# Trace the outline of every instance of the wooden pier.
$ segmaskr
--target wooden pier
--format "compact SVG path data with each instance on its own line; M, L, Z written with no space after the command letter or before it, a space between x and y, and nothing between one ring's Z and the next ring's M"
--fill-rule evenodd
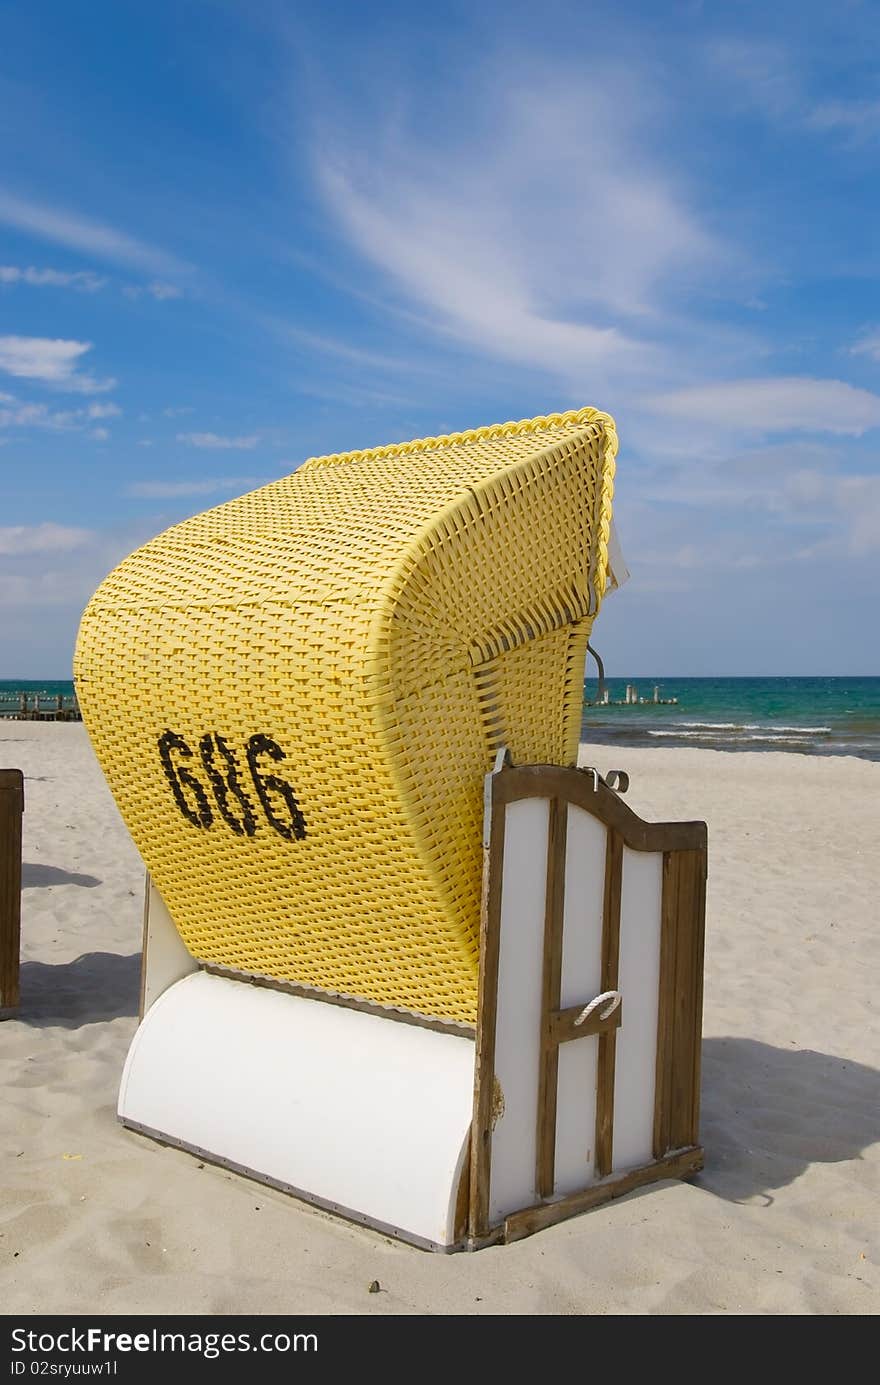
M51 695L23 692L15 696L4 696L0 693L0 719L27 720L77 721L82 719L76 696Z
M677 705L678 701L677 697L667 698L661 698L659 694L659 685L653 686L653 696L649 698L639 696L638 686L631 684L626 684L626 696L622 699L611 699L610 690L606 687L601 696L588 702L587 705L597 706Z

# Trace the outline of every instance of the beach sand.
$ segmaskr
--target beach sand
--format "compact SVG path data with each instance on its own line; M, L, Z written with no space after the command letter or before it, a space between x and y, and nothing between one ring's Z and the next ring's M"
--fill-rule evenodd
M82 725L0 722L0 766L21 767L26 775L21 1011L0 1027L0 1303L5 1313L304 1313L339 1314L876 1313L880 1308L880 1032L874 1003L880 969L880 763L789 754L730 754L701 750L583 750L582 762L631 772L630 806L649 819L705 818L709 823L710 863L707 928L702 1132L707 1168L690 1184L663 1182L515 1244L470 1255L431 1255L333 1218L281 1194L122 1129L114 1117L118 1084L137 1009L144 870L105 786Z

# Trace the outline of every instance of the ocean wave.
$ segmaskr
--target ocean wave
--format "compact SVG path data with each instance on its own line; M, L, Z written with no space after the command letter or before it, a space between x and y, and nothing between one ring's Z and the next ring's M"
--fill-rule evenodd
M737 731L742 733L735 736L725 736L717 734L716 730L705 728L687 731L659 730L646 729L645 734L651 737L676 739L682 741L712 741L720 744L733 741L740 742L765 742L775 744L790 744L805 745L805 738L800 735L787 734L782 731L774 731L757 728L747 732L738 726Z
M829 726L797 726L773 723L724 723L673 721L671 725L684 728L716 730L751 731L760 731L805 734L817 734L821 733L830 734L833 729Z

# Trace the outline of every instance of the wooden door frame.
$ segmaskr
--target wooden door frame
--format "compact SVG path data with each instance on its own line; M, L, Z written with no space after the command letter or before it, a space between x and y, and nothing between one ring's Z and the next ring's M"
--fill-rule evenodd
M472 1249L499 1239L512 1240L657 1179L688 1176L702 1167L703 1153L698 1142L703 953L708 830L704 822L648 823L639 818L595 770L544 765L512 766L501 754L495 770L487 776L473 1125L471 1142L468 1241ZM620 1012L604 1020L598 1013L583 1035L598 1034L596 1149L598 1180L575 1193L553 1196L558 1045L573 1035L565 1029L572 1017L559 1008L566 824L569 805L583 809L608 828L603 903L602 990L614 991L617 981L623 848L663 854L659 1007L654 1116L654 1163L613 1176L611 1169L616 1033ZM490 1225L491 1146L496 1104L495 1052L506 808L530 797L550 800L544 940L541 1052L537 1125L537 1205L506 1216L498 1226Z

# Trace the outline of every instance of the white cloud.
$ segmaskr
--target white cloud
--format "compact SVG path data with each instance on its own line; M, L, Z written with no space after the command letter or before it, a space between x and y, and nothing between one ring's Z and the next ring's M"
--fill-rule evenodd
M14 526L0 527L0 554L5 556L68 551L80 548L89 543L93 537L92 530L63 526L52 523L43 523L35 526Z
M90 271L65 272L50 268L20 267L8 265L0 265L0 284L17 284L22 283L32 286L70 287L82 292L96 292L107 284L107 279Z
M861 456L863 467L876 461L848 440L826 441L801 436L768 446L738 446L718 460L689 458L641 469L634 477L621 468L617 500L626 519L627 550L640 591L642 570L702 568L720 570L777 566L823 555L830 560L859 559L880 551L880 475L853 471L852 458Z
M639 574L640 570L660 569L661 574L668 575L669 571L694 572L701 569L712 569L732 571L751 570L784 562L793 555L790 551L783 552L777 547L761 552L749 552L743 550L741 537L705 544L686 543L679 547L656 550L643 549L633 563L639 588L643 589L643 583Z
M159 301L175 299L182 296L183 290L174 284L164 281L156 280L144 285L127 285L123 291L128 298L136 299L146 294Z
M350 140L326 137L315 150L315 176L327 204L346 237L429 317L431 326L499 358L550 371L583 389L585 376L595 381L597 370L660 364L649 338L670 292L731 257L695 219L673 177L648 155L646 135L656 114L644 87L618 73L592 72L587 83L579 67L546 72L488 74L480 85L482 105L464 137L444 153L394 129L357 151L357 144L378 122L365 122Z
M309 332L276 319L266 319L267 325L285 339L311 352L315 351L337 357L351 364L386 371L413 371L415 362L402 356L395 357L354 346L349 343L320 334Z
M728 37L712 42L706 51L711 72L729 84L725 94L725 106L741 110L752 108L772 118L778 118L797 110L802 100L801 81L791 59L789 47L760 40Z
M106 441L110 436L109 430L103 427L91 429L90 436L97 441Z
M844 510L848 517L850 525L850 545L852 553L859 554L880 550L880 477L847 477L837 502Z
M66 413L53 415L46 405L23 404L18 402L11 396L2 395L3 407L0 407L0 427L65 427L69 421Z
M856 355L865 354L880 363L880 329L866 335L850 348L850 354Z
M55 644L63 650L76 628L84 605L103 577L127 554L148 540L155 532L154 520L146 520L120 529L101 532L63 526L51 523L0 529L0 607L4 608L4 628L18 626L23 644L45 637L43 621L29 629L30 611L33 607L46 612L51 608L64 615L46 646L50 653Z
M728 85L723 95L725 111L756 110L775 124L785 123L789 128L849 136L853 144L880 134L880 101L873 99L831 100L813 104L810 96L808 76L804 63L797 58L796 45L736 36L715 41L705 48L710 74Z
M122 410L115 404L102 404L94 403L82 408L61 410L53 410L44 404L24 403L11 395L0 393L0 428L43 428L55 430L70 430L83 428L92 421L121 416Z
M49 207L0 190L0 223L43 239L112 262L134 267L159 276L172 276L185 273L189 267L174 256L114 228L59 208Z
M146 481L134 483L124 492L130 497L149 499L170 499L230 492L240 493L266 483L266 478L247 477L205 478L194 480L166 481Z
M147 287L147 292L154 298L159 301L174 299L182 296L182 290L175 285L167 282L159 281L153 281Z
M218 435L211 432L177 433L177 440L197 448L251 450L256 447L260 440L259 435L231 436Z
M672 418L737 430L766 432L815 431L858 436L871 428L880 427L880 396L837 380L825 380L802 377L779 377L767 379L747 379L696 386L652 397L644 402L651 412Z
M830 485L828 473L803 469L787 479L784 488L785 501L794 513L811 518L821 529L837 528L842 534L845 550L855 557L880 550L880 475L834 475ZM822 542L825 550L831 552L839 551L840 544L834 545L834 532ZM812 556L817 549L806 549L804 556Z
M35 380L61 389L83 393L97 393L112 389L116 383L113 379L99 380L88 374L79 374L78 367L81 359L91 348L91 343L72 340L16 336L0 336L0 370L19 378Z
M880 101L860 100L856 101L834 101L821 104L812 111L807 122L812 128L825 131L842 131L856 138L869 138L880 133Z
M162 416L172 418L193 413L194 411L193 406L180 406L178 407L168 407L162 410ZM145 421L149 417L145 415L144 417Z
M138 441L137 445L141 447L152 447L154 444L153 440L149 439L142 439Z

